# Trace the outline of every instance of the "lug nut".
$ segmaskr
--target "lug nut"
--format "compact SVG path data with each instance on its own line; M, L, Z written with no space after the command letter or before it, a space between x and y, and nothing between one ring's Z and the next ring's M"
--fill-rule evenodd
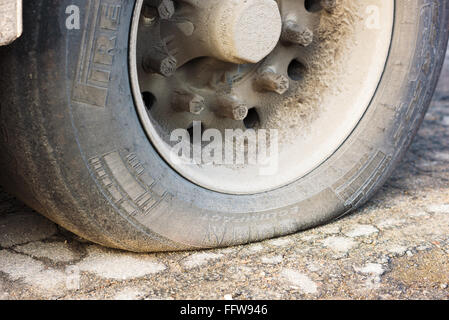
M305 47L309 46L312 42L314 36L312 31L306 27L304 27L291 20L289 20L284 23L281 39L282 41L286 42L300 45Z
M258 75L255 82L256 86L259 91L269 91L274 92L280 95L284 94L289 88L289 79L285 76L281 74L276 73L269 68Z
M185 112L189 112L193 114L198 115L205 109L205 99L199 95L186 90L175 90L172 101L172 106L176 111Z
M148 5L149 5L157 9L160 18L163 19L167 20L172 18L175 12L175 9L174 4L172 0L148 0Z
M220 96L218 99L218 103L219 107L216 111L218 115L224 117L239 121L243 120L247 117L248 113L248 106L244 103L240 101L234 96Z
M143 20L145 26L151 26L156 22L158 14L157 9L153 7L146 5L145 5L142 12Z
M177 68L177 62L176 58L171 55L160 48L154 48L145 56L143 63L144 70L147 72L154 72L162 75L166 77L170 77L176 72Z
M331 12L336 8L337 2L336 0L321 0L320 3L320 4L327 12Z

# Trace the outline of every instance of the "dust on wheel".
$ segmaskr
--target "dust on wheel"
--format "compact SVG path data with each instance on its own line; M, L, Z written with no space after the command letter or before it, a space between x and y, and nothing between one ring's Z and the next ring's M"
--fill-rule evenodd
M220 247L246 243L284 235L322 224L352 211L369 199L401 159L426 112L442 66L449 31L449 4L443 1L417 1L412 6L402 1L352 0L184 0L88 1L80 7L83 23L78 31L65 28L65 6L61 3L37 0L31 10L24 10L24 35L11 45L0 48L1 98L0 120L1 182L12 192L35 209L74 233L103 245L135 251L157 251Z

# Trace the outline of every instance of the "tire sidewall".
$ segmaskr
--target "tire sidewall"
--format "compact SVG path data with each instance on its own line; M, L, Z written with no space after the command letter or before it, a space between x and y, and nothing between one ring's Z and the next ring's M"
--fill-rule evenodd
M77 148L80 156L74 160L70 152L62 156L65 163L78 162L76 166L85 169L84 173L65 171L67 186L76 193L93 188L101 192L87 195L79 204L86 209L101 210L124 218L128 224L125 228L144 234L155 233L185 247L213 247L244 243L286 234L326 222L350 211L362 204L386 178L409 144L421 121L431 98L438 76L447 37L449 4L441 1L416 0L412 3L396 1L395 23L391 48L385 71L376 93L363 118L347 140L330 158L308 175L284 187L268 192L252 195L229 195L207 190L186 180L166 164L149 141L142 126L135 108L129 77L129 37L135 1L114 0L62 1L58 4L61 17L66 17L65 9L70 3L80 6L83 23L80 30L66 30L64 18L60 20L59 44L63 44L58 55L66 60L54 64L66 85L66 103L61 105L61 100L49 102L50 107L55 107L68 115L72 124L70 130L59 131L66 143ZM81 176L89 177L88 181L73 183ZM100 202L97 198L99 193L103 198Z

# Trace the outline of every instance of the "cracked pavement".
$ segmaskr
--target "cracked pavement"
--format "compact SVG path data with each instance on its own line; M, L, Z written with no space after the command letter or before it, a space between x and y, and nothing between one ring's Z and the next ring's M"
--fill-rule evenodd
M369 203L355 213L329 225L290 236L248 245L224 249L196 252L137 254L107 249L85 241L58 227L0 189L0 299L408 299L449 299L449 54L448 50L445 68L429 112L407 156L386 184Z

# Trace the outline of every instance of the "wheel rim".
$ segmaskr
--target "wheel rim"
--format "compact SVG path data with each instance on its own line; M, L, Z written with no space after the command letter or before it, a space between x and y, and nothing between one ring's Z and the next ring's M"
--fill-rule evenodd
M288 184L308 174L321 164L338 149L354 129L366 111L376 90L385 66L391 41L394 16L394 1L365 0L355 3L349 0L332 1L277 0L283 29L279 41L266 57L257 62L247 63L224 61L235 57L201 57L201 52L192 52L186 45L196 27L186 13L196 9L192 0L175 1L174 15L165 20L161 18L159 11L150 6L148 1L139 0L136 5L130 43L130 77L137 110L149 139L159 153L172 168L187 179L207 189L230 194L252 194L272 190ZM201 134L210 129L217 129L225 138L225 129L254 129L256 134L267 129L266 144L269 152L278 154L275 167L245 158L245 164L228 163L213 164L202 161L198 163L187 163L173 159L173 147L178 143L170 140L170 136L176 129L190 129L195 121L201 121L201 127L195 126L195 132ZM168 42L157 62L148 61L148 56L158 56L150 46L164 37ZM175 27L185 35L185 39L172 33ZM163 59L169 67L160 68ZM214 50L201 48L207 54ZM192 146L191 157L196 152ZM222 151L224 155L227 151L225 146Z

